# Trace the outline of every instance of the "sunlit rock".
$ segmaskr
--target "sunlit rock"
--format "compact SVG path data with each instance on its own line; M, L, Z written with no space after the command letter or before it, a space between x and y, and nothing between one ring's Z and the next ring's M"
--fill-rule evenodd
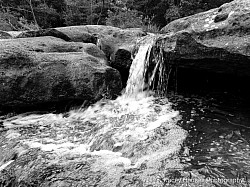
M117 95L121 90L121 84L120 75L118 71L106 65L107 61L103 52L98 49L94 44L86 44L78 42L66 42L61 39L52 37L38 37L34 38L28 38L4 40L0 42L0 58L1 62L0 67L0 102L1 107L12 107L15 109L22 106L38 106L45 103L78 100L82 102L85 100L90 101L96 101L106 95L111 97Z
M159 40L159 45L161 45L166 53L172 61L181 67L183 67L209 70L214 72L225 73L229 73L239 75L250 75L250 68L249 64L250 60L250 31L249 33L250 25L250 2L247 0L235 0L220 7L201 13L173 21L162 29L162 33L168 33Z

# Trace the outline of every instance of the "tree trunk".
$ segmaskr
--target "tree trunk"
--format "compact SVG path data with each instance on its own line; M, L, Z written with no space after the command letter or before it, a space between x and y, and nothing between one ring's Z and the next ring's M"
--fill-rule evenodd
M38 30L39 28L39 26L36 19L33 8L32 4L32 0L29 0L29 3L31 10L34 21L37 27Z

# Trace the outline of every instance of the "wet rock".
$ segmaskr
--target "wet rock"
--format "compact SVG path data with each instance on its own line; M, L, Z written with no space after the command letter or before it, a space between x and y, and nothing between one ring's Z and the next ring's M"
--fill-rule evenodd
M66 156L69 160L67 161L63 158L56 159L56 154L49 155L43 152L38 149L32 149L24 153L20 154L18 158L6 168L0 172L0 184L3 186L51 186L55 187L80 186L90 186L94 185L96 186L105 175L105 173L100 171L95 171L91 168L91 164L94 162L94 158L89 158L86 156L76 156L78 155L70 156L71 155ZM27 170L23 169L25 168L30 168ZM74 159L74 162L71 160Z
M122 29L116 30L118 29L114 30L108 35L100 34L100 39L98 45L106 54L112 66L123 67L121 68L128 69L129 66L130 68L132 56L136 47L137 40L142 37L147 35L147 34L140 29Z
M111 35L107 36L103 35L100 39L98 45L100 49L104 51L109 61L109 65L114 68L118 70L121 74L123 83L124 88L125 87L129 74L129 70L132 63L134 53L136 49L137 40L142 37L146 35L142 30L138 29L125 29L123 30L121 29L117 31L114 31Z
M234 74L243 76L245 75L249 76L250 74L250 29L250 2L247 0L239 1L241 0L236 0L219 7L208 11L184 18L179 19L172 22L163 28L162 32L167 33L159 43L163 44L165 53L181 67L210 70L209 71Z
M38 37L36 38L27 38L7 40L1 41L0 48L0 59L1 63L0 68L0 97L1 107L10 107L17 108L23 106L38 106L44 103L79 100L80 101L88 100L89 101L95 101L105 96L110 97L117 95L121 89L121 79L118 71L106 65L107 63L105 56L94 44L86 44L74 42L66 42L61 39L50 37Z

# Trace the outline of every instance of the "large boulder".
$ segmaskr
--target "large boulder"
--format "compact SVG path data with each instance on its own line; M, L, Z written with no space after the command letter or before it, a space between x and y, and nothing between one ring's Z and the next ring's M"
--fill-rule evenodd
M158 46L161 45L167 55L177 64L182 67L204 69L216 72L229 73L240 75L245 75L250 76L250 1L246 0L237 0L227 3L218 8L184 18L173 21L162 29L162 33L167 33L158 40Z
M123 80L123 85L125 86L128 77L129 71L130 66L132 62L132 56L136 46L137 40L144 36L148 34L141 30L143 29L136 28L126 29L121 29L116 27L99 25L84 25L80 26L75 26L55 28L59 31L70 37L72 41L88 41L87 39L89 35L96 37L96 43L99 48L105 53L111 67L119 70L122 76Z
M128 77L129 71L130 66L132 62L132 56L134 51L136 47L137 40L147 34L141 28L121 29L116 27L100 25L81 25L79 26L72 26L62 27L51 29L47 29L32 31L24 31L18 34L14 33L10 33L13 37L20 38L32 37L47 36L53 36L62 39L66 41L76 42L91 43L96 44L105 54L110 66L120 71L123 79L123 85L125 86Z
M84 44L80 42L66 42L62 39L49 36L45 36L47 37L41 37L23 38L11 40L6 40L2 41L2 45L4 45L8 48L19 48L23 49L27 51L36 52L44 52L48 53L57 52L63 53L64 52L83 52L93 56L99 59L103 64L107 64L106 56L105 56L104 52L100 50L97 46L91 43L84 43Z
M101 98L105 95L111 97L117 95L121 90L121 79L118 71L106 65L105 55L93 44L88 44L73 42L66 42L61 39L50 37L40 37L36 38L29 38L6 40L2 40L0 44L0 104L1 107L13 107L17 108L23 106L38 106L44 103L78 100L83 101L95 101Z
M135 29L137 28L133 29L122 29L114 31L112 34L108 35L102 35L98 43L97 44L100 49L105 53L107 58L109 61L109 65L114 68L118 70L121 74L122 78L123 86L124 88L126 85L129 74L129 70L133 60L134 51L136 50L137 44L138 39L139 39L146 35L147 34L140 29Z
M54 52L82 52L83 50L83 45L82 43L70 42L66 42L62 39L49 36L45 36L47 37L38 37L26 38L14 39L10 39L2 40L0 44L2 49L5 47L7 49L18 48L22 49L26 51L35 52L47 52L45 53Z
M97 44L105 53L109 60L111 60L111 63L115 65L116 63L121 64L123 63L126 68L127 64L119 61L121 57L119 56L120 52L118 52L120 49L125 50L131 54L133 50L137 40L139 38L146 35L146 33L142 31L143 30L138 28L128 29L121 29L116 27L99 25L83 25L81 26L74 26L66 27L54 28L57 30L61 32L70 37L72 41L81 41L80 37L81 38L86 38L87 34L93 35L98 38ZM84 41L84 39L81 40ZM131 59L130 57L129 60ZM132 62L127 62L130 63Z

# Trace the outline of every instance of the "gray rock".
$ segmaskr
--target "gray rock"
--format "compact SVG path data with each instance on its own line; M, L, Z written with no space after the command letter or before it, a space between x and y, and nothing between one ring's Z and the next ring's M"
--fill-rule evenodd
M171 59L173 63L177 63L181 67L195 68L208 70L213 72L228 73L244 76L250 76L250 2L247 0L236 0L230 3L227 3L218 8L184 18L179 19L172 22L163 28L162 32L167 34L160 39L159 38L158 44L162 44L165 52Z
M106 65L105 55L94 44L86 44L74 42L66 42L60 39L52 37L40 37L36 38L16 39L1 41L0 46L0 96L0 106L10 106L15 107L37 105L42 103L57 102L65 100L73 100L77 99L82 100L95 101L101 98L106 94L111 97L117 95L121 90L121 79L118 71Z
M130 64L131 66L133 52L135 51L137 40L144 36L148 34L144 32L139 28L126 29L122 29L114 27L101 25L83 25L81 26L75 26L55 28L59 31L70 37L72 41L76 41L96 43L96 44L105 54L107 59L110 66L116 69L120 72L122 78L123 86L124 88L128 79ZM96 41L92 40L89 36L95 36Z

